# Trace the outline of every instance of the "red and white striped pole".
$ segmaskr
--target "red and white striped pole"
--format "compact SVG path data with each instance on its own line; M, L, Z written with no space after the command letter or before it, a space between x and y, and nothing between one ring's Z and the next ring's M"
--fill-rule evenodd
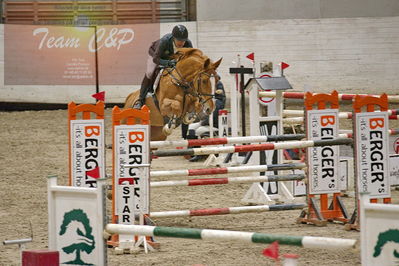
M351 139L341 138L325 140L316 140L294 141L285 142L277 143L270 143L247 145L220 147L192 148L179 150L172 150L154 151L153 155L160 157L175 156L180 156L189 155L193 156L198 155L204 155L225 153L248 152L252 151L271 150L276 150L298 148L304 148L322 146L347 145L353 142Z
M257 176L239 177L217 178L196 179L186 180L175 180L152 182L150 184L151 188L160 187L188 186L218 185L225 184L243 183L266 182L291 181L296 181L304 179L304 174L292 174L290 175L281 175Z
M150 213L150 217L153 218L179 217L202 216L220 215L233 214L245 213L262 212L274 211L291 210L302 209L307 206L304 204L279 204L275 205L271 205L249 206L238 207L220 208L200 209L194 210L182 210L174 211L152 212Z
M152 178L157 177L161 177L194 176L205 175L226 174L237 173L260 172L285 170L302 169L306 167L306 163L292 163L288 164L284 164L264 165L253 165L233 167L222 167L214 168L194 169L175 170L167 171L151 171L150 175Z
M357 94L338 94L339 100L342 101L352 101L356 96L357 95L362 96L366 96L379 97L379 95L375 95ZM283 92L283 98L292 99L304 99L305 92ZM263 92L259 92L259 97L268 97L272 98L276 96L276 93L271 91L261 91ZM399 103L399 95L388 95L388 102L391 103Z
M305 138L305 134L287 134L283 135L279 135L257 136L235 137L217 138L199 139L195 139L172 141L151 141L151 148L178 147L191 147L209 145L220 145L231 144L229 145L238 144L249 143L268 142L283 141L296 140L300 140Z

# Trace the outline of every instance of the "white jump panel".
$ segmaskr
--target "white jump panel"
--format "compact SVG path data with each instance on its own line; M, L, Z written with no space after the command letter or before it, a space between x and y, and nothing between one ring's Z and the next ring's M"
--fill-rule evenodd
M361 195L360 219L361 229L361 253L362 265L368 266L372 266L376 265L381 266L398 265L399 261L399 205L369 203L369 197L365 195Z
M49 249L58 250L60 255L60 264L64 265L68 264L79 265L106 265L106 249L103 237L104 222L105 216L103 192L103 186L101 182L98 182L98 188L83 188L68 186L57 186L57 181L56 177L50 177L48 181L48 214L49 245Z
M370 197L377 198L390 198L389 162L388 139L389 141L388 128L388 116L387 112L371 112L369 113L357 113L355 116L355 126L356 154L357 158L356 163L357 187L359 192L366 192L370 193Z
M87 174L88 171L92 171L98 168L99 178L105 178L105 163L104 159L105 149L104 119L91 119L89 120L70 120L70 126L71 160L70 169L72 180L72 186L83 187L96 187L96 179L95 179Z

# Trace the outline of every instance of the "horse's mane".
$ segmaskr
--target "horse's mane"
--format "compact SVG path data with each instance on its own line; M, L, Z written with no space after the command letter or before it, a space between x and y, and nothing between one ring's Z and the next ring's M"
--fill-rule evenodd
M199 49L195 48L178 48L176 54L174 55L178 58L176 59L182 60L186 59L190 57L197 57L201 58L205 57L203 52Z
M196 48L180 48L177 51L176 55L175 53L175 59L177 59L179 61L183 61L188 59L193 60L198 60L202 62L203 62L208 59L208 57L204 55L202 51Z
M177 68L180 71L185 73L187 79L191 79L199 72L204 70L204 64L207 60L211 61L208 57L204 55L202 51L196 48L179 48L173 58L178 61Z

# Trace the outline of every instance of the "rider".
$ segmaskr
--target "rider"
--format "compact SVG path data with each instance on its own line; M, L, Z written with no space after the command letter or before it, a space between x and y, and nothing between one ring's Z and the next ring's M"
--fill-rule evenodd
M165 34L160 40L154 41L149 49L149 53L147 61L147 67L146 72L141 85L139 98L134 104L133 108L140 109L144 105L146 96L148 92L152 92L152 88L156 78L159 72L158 66L161 65L165 67L173 67L177 64L175 60L171 60L171 56L177 52L177 48L191 48L193 47L191 42L188 38L188 31L186 27L182 25L177 25L173 28L172 33Z

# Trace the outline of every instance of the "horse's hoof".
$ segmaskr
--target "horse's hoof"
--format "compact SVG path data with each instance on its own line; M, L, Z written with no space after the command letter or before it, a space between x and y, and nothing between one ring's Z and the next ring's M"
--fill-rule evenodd
M162 130L163 134L167 136L168 136L172 133L172 129L167 125L165 125Z
M191 116L190 114L186 114L183 118L183 123L188 125L189 124L193 123L195 121L196 117L194 116L193 115L191 119L190 116Z

